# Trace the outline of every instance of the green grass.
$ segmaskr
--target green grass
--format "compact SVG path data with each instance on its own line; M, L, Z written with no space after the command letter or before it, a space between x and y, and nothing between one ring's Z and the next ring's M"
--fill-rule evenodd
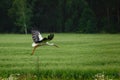
M55 34L55 38L50 42L56 43L59 47L59 48L47 46L44 46L37 48L34 55L30 55L32 51L31 43L32 43L31 35L8 34L0 34L0 76L8 76L12 74L19 74L23 75L30 74L38 76L44 80L48 78L58 80L62 78L70 80L78 79L93 79L96 74L101 73L113 79L120 79L120 34L71 34L73 33L68 34L64 34L60 33L62 34ZM47 36L47 34L43 34L43 36Z

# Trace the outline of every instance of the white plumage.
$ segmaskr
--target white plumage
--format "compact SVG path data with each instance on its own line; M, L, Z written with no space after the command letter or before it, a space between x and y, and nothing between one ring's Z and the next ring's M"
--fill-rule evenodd
M45 37L43 38L39 31L35 30L32 30L32 38L33 40L32 47L34 47L33 52L32 50L32 55L33 55L35 50L38 46L42 46L45 45L59 47L53 43L49 43L48 41L50 41L54 38L54 34L51 34L47 36L49 37Z
M42 34L41 36L40 31L38 36L40 41L43 39Z
M39 44L37 44L33 42L32 45L32 47L34 47L38 45Z

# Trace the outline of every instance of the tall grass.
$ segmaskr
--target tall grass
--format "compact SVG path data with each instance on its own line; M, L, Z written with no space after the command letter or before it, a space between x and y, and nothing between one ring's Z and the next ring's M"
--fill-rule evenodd
M120 34L71 34L73 33L68 34L64 34L60 33L62 34L55 34L55 37L53 41L50 41L57 44L60 48L58 48L47 46L42 46L38 48L33 56L30 55L32 50L31 44L32 42L31 35L8 34L0 34L0 76L10 76L11 74L15 74L17 73L22 75L27 74L31 74L43 79L43 80L47 78L52 79L58 79L62 78L74 80L75 79L93 79L95 75L99 73L103 73L108 76L114 79L115 78L119 79L120 77ZM43 34L43 36L47 36L47 34Z

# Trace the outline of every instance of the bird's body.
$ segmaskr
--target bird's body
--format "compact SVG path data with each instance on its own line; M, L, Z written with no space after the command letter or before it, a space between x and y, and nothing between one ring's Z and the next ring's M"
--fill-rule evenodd
M57 46L53 43L49 43L48 41L52 40L54 38L54 34L52 34L48 35L47 39L46 37L43 38L39 31L35 30L32 30L32 38L33 40L32 47L34 47L33 52L32 50L32 55L33 55L35 50L38 46L42 46L45 45L59 47Z

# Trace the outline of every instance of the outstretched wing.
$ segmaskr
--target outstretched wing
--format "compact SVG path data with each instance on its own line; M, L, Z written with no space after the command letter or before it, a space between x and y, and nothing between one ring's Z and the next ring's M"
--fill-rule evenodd
M54 34L50 34L49 36L48 34L48 40L52 40L54 38Z
M32 38L35 43L38 43L43 40L43 38L39 31L35 30L32 30Z
M41 40L41 42L46 42L52 40L54 38L54 34L49 34L47 38L46 37Z

